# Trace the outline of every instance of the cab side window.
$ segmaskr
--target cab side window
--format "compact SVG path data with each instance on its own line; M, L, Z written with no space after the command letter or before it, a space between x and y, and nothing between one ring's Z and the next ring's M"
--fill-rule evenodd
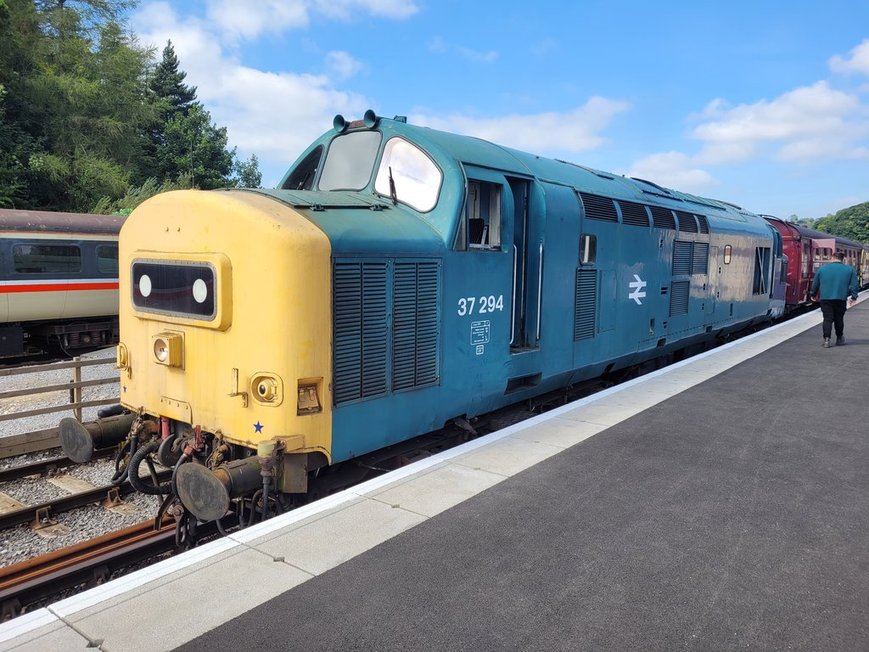
M290 174L282 185L282 189L295 190L311 190L313 186L313 181L318 169L323 150L323 146L319 146L308 154Z
M499 249L501 244L501 185L480 181L469 181L465 213L465 219L467 231L467 241L469 248Z

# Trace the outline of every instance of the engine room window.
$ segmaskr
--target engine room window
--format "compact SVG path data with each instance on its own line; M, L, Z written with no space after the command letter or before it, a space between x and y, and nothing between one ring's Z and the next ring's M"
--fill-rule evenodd
M723 260L724 264L730 264L732 256L732 245L725 245L724 249Z
M416 146L400 138L392 138L385 146L375 181L375 191L382 195L391 197L394 201L406 204L421 212L426 212L434 208L437 202L442 178L442 173L432 160Z
M351 132L337 137L332 141L325 159L319 183L319 189L324 191L335 190L360 190L366 187L370 180L381 139L381 133L373 131Z
M18 244L13 247L13 263L15 272L20 273L53 274L67 274L81 271L81 252L79 246L67 245L35 244Z
M596 236L592 234L582 234L580 240L580 251L579 258L581 264L590 264L596 262Z
M313 186L313 181L319 166L323 151L323 146L318 146L307 155L291 172L280 188L290 190L311 190Z
M466 220L468 237L467 241L470 248L500 248L501 240L500 236L501 226L501 186L497 184L479 181L468 181L468 195L466 203Z

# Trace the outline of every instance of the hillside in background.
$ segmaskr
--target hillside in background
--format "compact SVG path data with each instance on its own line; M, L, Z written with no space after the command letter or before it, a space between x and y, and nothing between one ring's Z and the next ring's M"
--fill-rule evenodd
M831 215L828 215L817 220L814 227L819 230L869 244L869 202L864 202L847 208L842 209Z

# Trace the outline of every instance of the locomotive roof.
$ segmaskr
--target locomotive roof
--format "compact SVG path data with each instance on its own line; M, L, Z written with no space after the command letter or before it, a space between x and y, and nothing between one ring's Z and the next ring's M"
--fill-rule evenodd
M647 204L654 204L685 212L702 214L717 224L718 229L728 229L727 223L739 222L743 230L749 223L764 231L770 228L760 216L732 203L698 196L666 188L650 181L606 172L558 159L551 159L492 143L483 139L455 134L381 118L379 127L403 134L424 146L428 144L463 163L506 171L533 177L543 181L569 186L576 189L613 198Z
M117 235L124 221L125 217L93 214L65 213L42 211L0 209L0 233L13 231L19 232L82 234L96 234Z

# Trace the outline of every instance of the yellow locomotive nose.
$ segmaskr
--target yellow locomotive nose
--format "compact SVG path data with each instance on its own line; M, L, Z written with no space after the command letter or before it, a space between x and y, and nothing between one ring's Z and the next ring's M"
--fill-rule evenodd
M281 465L275 471L276 490L304 480L311 454L326 463L331 451L331 410L322 408L330 404L331 355L331 317L329 300L331 285L331 246L325 234L291 207L262 194L237 191L220 192L180 191L157 196L142 204L128 220L121 236L121 340L116 361L122 370L122 405L158 425L150 427L177 450L189 450L188 457L199 469L186 471L180 476L215 491L226 468L220 462L256 449L264 441L280 450ZM225 479L237 482L240 468L230 467ZM195 471L218 472L200 483ZM280 283L263 283L263 278L280 279Z

